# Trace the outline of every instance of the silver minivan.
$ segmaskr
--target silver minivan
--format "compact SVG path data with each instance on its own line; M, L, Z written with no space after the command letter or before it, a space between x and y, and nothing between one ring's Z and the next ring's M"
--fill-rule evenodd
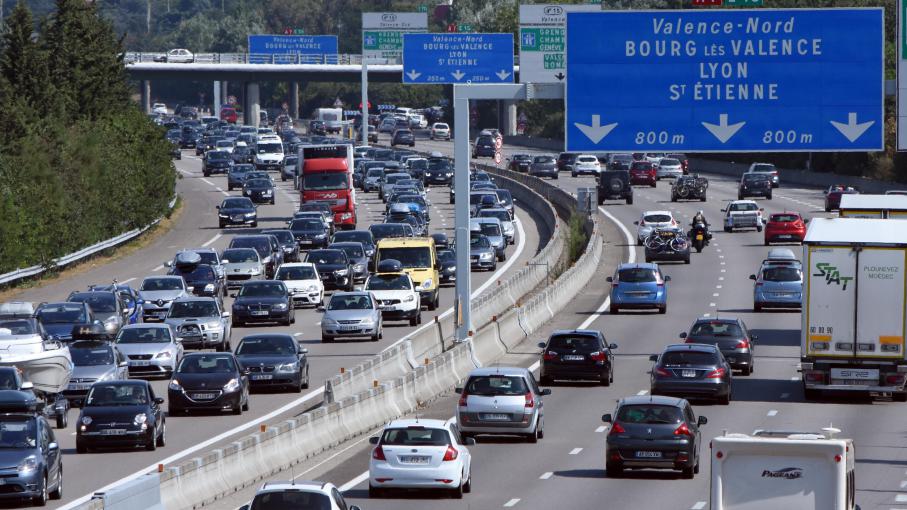
M501 223L497 218L482 217L480 218L470 218L470 231L480 233L486 236L495 250L497 259L500 263L506 259L506 249L507 243Z
M495 435L509 435L524 436L531 444L544 437L544 418L542 396L551 394L550 389L540 389L532 373L527 368L513 367L488 367L472 370L468 376L464 387L456 390L461 396L458 403L456 416L459 429L463 438L472 437L480 434Z

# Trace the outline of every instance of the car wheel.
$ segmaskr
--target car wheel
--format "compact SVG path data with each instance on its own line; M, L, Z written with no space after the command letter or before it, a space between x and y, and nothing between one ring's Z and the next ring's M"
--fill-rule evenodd
M58 500L62 499L63 495L63 473L61 468L58 481L57 486L54 490L49 493L49 498L53 500Z
M730 390L729 390L727 395L725 395L719 398L719 404L722 405L729 405L731 400L731 394Z
M220 221L219 224L219 228L221 229L225 228L225 223L222 221Z
M275 205L275 198L272 198L270 201L271 206L272 205Z
M892 395L892 400L896 402L907 402L907 392L893 392Z
M162 420L162 423L160 435L157 439L157 445L158 447L162 447L166 446L166 422Z
M308 368L307 368L305 373L305 377L301 385L302 390L303 389L308 389L309 387L309 377Z
M231 191L235 188L231 185L228 185L228 191Z
M36 506L42 507L46 506L48 500L47 479L46 473L43 478L43 484L41 488L41 494L33 497L32 500L33 505Z
M244 405L243 403L241 409L244 411L249 411L250 407L250 396L248 395L247 394L246 399Z
M576 172L571 172L571 177L576 178L577 176Z
M756 229L757 232L762 232L763 228L761 226L757 226Z
M241 404L232 408L232 414L237 415L241 415L243 406Z
M282 181L286 181L287 179L285 175L282 175L281 178Z
M700 201L702 202L706 202L706 195L702 195L704 196L700 197Z
M411 326L415 326L417 325L419 321L417 317L414 317L409 319L409 325Z
M620 466L615 464L607 463L606 466L606 476L609 478L618 478L622 476L623 472L623 468Z
M672 195L671 198L671 202L677 202L677 200L676 196Z
M632 195L626 199L626 204L628 205L632 205L633 203L633 197Z
M236 320L232 320L234 321L231 321L231 327L234 328L242 327L245 325L240 321Z
M804 388L804 398L807 400L817 400L821 398L821 391L814 389L808 389Z
M601 386L610 386L610 385L612 378L610 374L610 369L608 374L606 376L602 376L599 381Z
M725 226L724 228L724 232L730 233L733 230L729 227Z
M62 413L57 415L56 420L56 429L64 429L68 427L68 417L66 413Z
M537 425L535 430L531 433L526 436L526 439L528 443L533 444L537 443L539 438L538 433L538 425Z
M659 314L666 314L666 310L667 308L666 304L664 305L659 306L658 311Z
M559 177L556 173L552 178L552 180L558 180L558 176Z
M695 467L693 466L689 466L691 467L684 467L682 470L682 477L685 479L691 479L694 477L694 473Z
M690 259L689 257L685 259L684 258L684 263L686 264L690 264Z
M742 369L742 375L747 376L751 375L753 371L753 370L752 366L747 366Z
M754 304L754 311L758 313L763 311L761 310L763 309L762 305L758 304Z
M144 448L148 451L155 451L157 447L157 431L156 427L152 428L151 432L147 441Z
M384 490L369 485L368 491L368 495L370 499L377 499L382 498L384 494Z
M614 305L612 304L609 309L610 314L615 315L617 315L619 312L619 307L616 305Z
M466 493L471 493L472 491L471 478L471 474L470 474L467 479L465 484L463 486L463 492Z
M184 409L173 406L168 407L168 416L172 416L171 417L179 415L183 415L187 412Z
M83 454L88 452L88 449L86 445L82 442L78 440L76 442L76 452L79 454Z
M371 337L371 341L374 342L375 342L379 341L380 337L380 334L377 334L377 333Z
M251 227L253 228L257 228L258 225L257 221L255 221L251 223Z

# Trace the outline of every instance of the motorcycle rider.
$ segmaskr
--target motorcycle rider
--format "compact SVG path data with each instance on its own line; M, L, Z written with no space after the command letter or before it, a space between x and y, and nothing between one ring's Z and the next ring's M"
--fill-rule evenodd
M703 228L705 235L705 244L708 244L709 239L711 239L712 235L710 231L710 226L709 222L705 218L703 210L699 210L692 219L691 224L690 237L693 238L696 228Z

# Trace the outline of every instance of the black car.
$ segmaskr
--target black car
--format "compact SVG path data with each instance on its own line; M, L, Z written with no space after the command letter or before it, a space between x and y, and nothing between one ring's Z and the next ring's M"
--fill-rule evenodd
M242 188L250 172L254 171L254 166L246 163L232 165L228 171L227 176L227 183L228 191L231 191L235 188Z
M415 139L414 135L412 131L408 129L398 129L393 133L391 142L391 146L402 145L408 145L413 148L415 144Z
M197 147L199 136L197 132L191 129L187 130L184 129L180 134L179 142L182 149L194 149Z
M188 354L183 357L168 385L169 416L184 414L194 410L222 411L229 410L238 415L249 408L249 391L248 370L241 367L233 353L218 353L202 352Z
M448 236L444 233L438 232L440 233L434 233L429 236L433 239L435 246L436 250L441 250L450 248L450 242Z
M215 173L227 174L229 169L233 165L233 161L230 152L223 150L210 150L205 155L202 162L202 167L204 176L207 177Z
M708 422L705 416L696 417L689 402L683 399L657 396L631 396L619 400L614 413L602 415L603 422L611 424L606 440L606 474L610 479L622 475L624 469L667 469L681 471L683 478L691 478L699 472L701 439L700 428Z
M535 156L532 161L529 168L529 175L541 178L544 177L549 177L552 179L558 179L558 175L557 160L552 155L542 155L540 156Z
M695 176L686 175L676 178L672 184L671 191L671 201L676 202L679 200L698 200L705 202L707 198L708 181L706 178Z
M279 265L283 263L283 250L274 235L264 234L256 235L244 235L234 237L227 248L252 248L257 251L262 262L265 265L267 278L271 278Z
M597 184L598 196L597 200L599 205L603 204L605 200L625 200L627 204L633 204L633 190L629 170L612 170L609 165L608 169L599 173Z
M622 153L618 153L610 156L606 165L608 170L624 170L629 171L631 166L634 161L634 157L630 154Z
M275 204L276 194L273 184L268 179L247 179L243 186L243 196L247 197L255 203L266 203Z
M754 196L760 196L764 197L768 200L772 200L772 183L771 174L759 173L744 173L741 178L738 188L738 200L742 200L747 197Z
M407 224L395 223L371 224L368 229L373 236L376 243L385 238L398 238L407 237L407 227L411 227Z
M369 262L369 258L365 252L365 248L360 242L334 242L327 247L330 249L336 249L343 250L346 254L351 263L353 279L354 283L360 283L365 281L369 274L368 270Z
M3 489L0 493L0 499L29 500L34 506L45 506L48 499L61 499L63 492L63 478L62 451L51 425L40 410L38 400L32 392L6 390L0 392L0 461L7 472L3 477Z
M83 302L54 302L52 303L44 303L37 307L35 315L43 329L51 339L62 341L68 341L72 339L72 333L74 329L90 326L101 326L100 320L96 319L90 306Z
M645 262L662 261L681 261L688 265L691 260L691 244L688 239L684 230L678 227L664 227L654 229L644 242L645 246Z
M235 164L251 164L254 160L254 154L250 147L246 145L247 146L238 146L234 148L231 154L231 158Z
M539 343L539 347L543 349L541 356L540 375L540 384L549 385L558 379L579 380L594 380L605 386L609 386L613 382L614 370L614 359L612 350L617 348L616 344L608 344L600 331L594 330L571 330L567 331L555 331L546 342Z
M235 355L241 366L249 371L249 380L251 387L270 387L283 386L298 392L309 387L309 370L307 356L308 350L300 347L293 336L285 334L261 334L243 337L235 351Z
M263 230L261 234L266 234L273 235L279 242L283 251L283 262L294 262L300 260L300 253L299 246L292 231L287 229L270 229L268 230Z
M452 185L452 180L454 173L453 163L450 159L443 157L430 157L428 160L428 167L424 174L424 181L426 185Z
M696 344L669 344L660 355L652 355L649 359L655 362L650 373L650 394L655 395L672 395L693 398L712 398L724 405L729 404L732 395L731 380L731 367L716 345Z
M143 380L118 380L93 384L81 410L76 429L76 453L87 453L90 449L98 447L132 447L141 446L150 451L166 445L166 424L163 408L164 399L156 396L150 383Z
M754 369L754 344L758 337L752 334L741 319L731 318L700 318L695 321L689 332L681 332L680 337L687 343L705 344L716 345L724 357L733 369L741 370L743 375L751 375Z
M257 209L254 203L248 197L229 197L224 199L221 205L217 206L219 221L219 228L223 229L228 226L243 226L247 225L254 228L257 227Z
M276 322L288 326L295 323L295 311L289 291L283 281L265 280L244 282L238 293L234 294L235 300L232 306L232 327L241 327L248 323L263 322Z
M352 242L357 242L362 244L365 251L366 256L370 258L374 257L376 246L376 242L371 232L367 230L349 230L336 232L331 239L331 243Z
M509 170L525 173L527 173L531 164L532 160L532 156L528 154L515 154L511 156L508 166Z
M328 242L328 230L323 221L318 219L308 218L295 219L289 224L288 228L292 233L299 246L303 249L322 248L326 246Z
M496 141L494 136L490 135L480 135L476 140L473 147L472 156L473 158L484 157L494 157L496 152Z
M175 264L170 270L168 274L178 276L182 276L186 283L187 291L197 296L222 297L226 294L226 288L223 281L212 266L200 263L191 265L181 264Z
M439 274L440 284L447 284L454 283L456 279L456 253L451 249L441 249L437 251L437 256L439 264Z
M223 137L211 135L203 136L197 143L196 148L196 156L201 156L205 154L210 150L214 149L217 141L223 138Z
M577 153L563 152L559 154L556 164L557 166L557 171L572 171L573 165L576 159L580 155Z
M350 291L354 290L353 273L352 263L347 256L345 251L337 249L319 249L308 252L306 261L314 264L320 276L325 289L333 288L334 289Z

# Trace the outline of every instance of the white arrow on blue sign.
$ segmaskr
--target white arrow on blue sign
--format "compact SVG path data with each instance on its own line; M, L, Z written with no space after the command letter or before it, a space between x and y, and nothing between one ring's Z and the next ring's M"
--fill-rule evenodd
M422 84L465 83L513 83L513 34L445 33L414 33L403 35L403 83Z
M567 13L566 147L568 151L702 152L876 151L884 149L884 65L883 12L881 8L787 9Z

